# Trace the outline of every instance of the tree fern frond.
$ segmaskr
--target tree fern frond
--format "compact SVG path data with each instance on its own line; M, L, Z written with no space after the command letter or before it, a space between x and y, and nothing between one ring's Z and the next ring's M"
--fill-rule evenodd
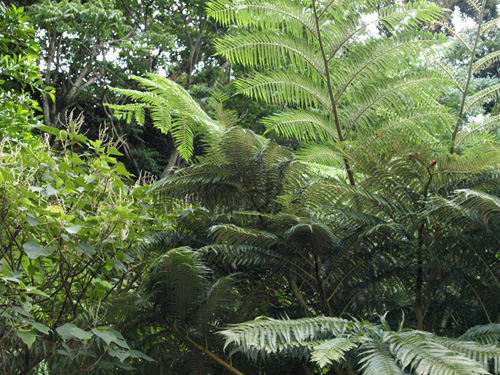
M283 353L292 348L301 346L312 351L312 358L322 367L328 366L337 361L344 360L347 353L356 347L361 349L354 352L358 357L363 373L368 375L383 374L400 375L409 373L419 375L437 375L441 374L452 375L490 375L484 364L491 360L496 361L499 349L495 347L484 347L472 342L454 339L441 338L426 332L419 331L393 332L383 325L355 321L351 322L337 318L316 317L293 320L279 320L268 318L259 318L253 321L230 326L220 333L226 338L226 347L230 345L256 359L259 352L270 353Z
M242 245L237 246L224 244L220 244L218 245L210 245L199 249L200 253L207 257L208 263L220 262L221 264L228 265L234 268L247 267L262 267L266 269L276 266L278 259L269 254L268 250L256 246Z
M302 240L310 236L314 239L313 242L317 242L325 245L336 245L337 240L331 229L328 225L322 223L314 222L302 222L294 225L287 230L284 234L284 238L291 238L295 237Z
M424 49L428 49L438 43L443 43L447 39L437 34L426 32L413 32L399 34L395 37L387 39L376 39L370 42L365 43L356 48L349 49L349 65L346 64L350 71L346 76L344 71L340 80L339 85L340 89L336 93L338 100L352 82L359 78L360 75L370 75L377 71L387 71L395 66L403 70L411 61L407 56L419 56Z
M500 28L500 17L489 21L483 24L480 31L481 34L485 34L495 30L495 29Z
M358 346L359 338L355 337L353 338L347 338L341 337L332 339L322 343L318 345L313 346L313 350L312 352L311 359L317 363L321 367L325 367L330 364L334 362L338 362L345 357L346 353L352 349Z
M329 61L336 57L339 51L350 44L358 35L366 30L371 24L382 25L391 33L395 33L396 26L399 32L409 31L418 28L421 24L430 23L440 18L442 14L442 10L435 5L424 1L417 1L404 4L397 4L381 7L376 11L371 7L364 10L365 15L377 14L377 17L369 17L374 20L359 22L349 27L348 25L340 25L334 29L339 31L339 35L334 38L330 44L327 55Z
M471 375L487 375L488 371L479 363L452 350L432 340L432 336L419 331L410 331L405 333L395 334L388 334L386 340L389 344L390 350L400 363L403 368L411 368L418 375L436 374Z
M185 160L189 160L193 152L194 129L198 129L202 133L213 135L220 134L224 129L219 123L211 119L193 98L182 87L170 80L150 73L146 78L130 76L139 82L147 91L128 90L113 88L111 89L129 97L134 100L138 100L143 103L121 106L109 106L114 109L118 115L126 114L128 123L134 116L139 125L144 124L144 109L150 109L154 126L164 133L171 131L173 136L177 143L180 154Z
M300 39L294 38L284 34L268 32L241 32L235 35L231 35L217 41L215 46L218 53L234 63L252 67L259 65L270 67L274 67L291 64L298 68L300 71L305 72L309 69L316 71L321 78L325 75L321 60L313 46Z
M475 212L477 216L481 219L484 225L488 225L492 220L498 220L500 217L500 198L483 192L466 189L456 190L456 197L454 198L454 202L459 205Z
M193 153L193 141L194 137L193 130L190 125L186 122L181 120L173 122L171 130L173 138L177 143L177 148L181 157L188 161Z
M329 98L327 92L310 79L295 72L271 72L265 75L261 74L255 74L248 78L235 82L237 92L257 99L261 99L268 103L290 103L302 107L329 108Z
M274 244L278 241L278 237L274 234L267 231L240 227L233 224L221 224L212 226L209 231L217 243L223 243L234 246L238 246L243 244L260 247L268 247Z
M452 66L448 63L439 58L435 58L437 59L432 59L432 63L437 65L442 69L440 70L444 71L451 80L456 87L463 93L465 89L463 79L456 70L455 67Z
M170 250L166 253L158 258L152 265L149 273L144 284L144 290L149 300L154 303L160 305L167 314L174 319L178 319L182 321L189 318L189 313L192 308L197 305L200 295L204 294L209 286L207 279L210 269L204 265L193 250L187 247L183 247Z
M382 374L387 375L404 375L403 370L398 366L394 356L392 354L387 343L378 340L374 340L363 345L361 353L361 360L359 361L362 366L361 368L364 375L378 375Z
M500 95L500 84L496 84L491 86L490 86L467 98L464 109L464 113L468 113L472 110L479 109L486 103L493 100L497 99Z
M288 345L304 345L308 342L313 342L330 335L335 336L340 335L348 330L352 323L346 320L339 318L316 317L314 318L305 318L294 320L285 319L281 320L269 318L257 318L256 320L231 326L227 329L220 332L226 339L225 347L231 344L237 346L244 352L250 352L254 350L265 350L272 354L280 351Z
M475 62L474 63L472 67L472 74L475 74L482 70L487 68L492 64L500 60L500 51L495 51L479 59Z
M401 107L407 104L399 94L404 91L408 91L413 89L419 92L421 87L437 86L443 83L442 78L429 76L429 72L426 72L426 77L402 80L393 86L389 86L384 89L380 89L366 90L363 94L359 96L359 107L355 109L350 107L351 112L345 114L347 123L346 128L350 130L354 128L357 124L364 125L368 125L374 122L374 118L378 117L377 113L377 108L387 106L387 108Z
M496 129L500 126L500 115L488 117L477 123L473 123L467 124L467 127L465 127L458 132L456 140L456 144L459 145L461 144L477 132L489 132Z
M282 163L287 161L293 160L294 156L292 152L286 148L277 144L273 142L268 142L264 147L260 153L259 156L265 164L267 168L276 167Z
M298 150L296 153L297 159L305 163L313 163L319 165L329 166L342 165L343 158L336 149L327 143L323 143L319 144L310 144Z
M152 74L148 74L146 78L135 76L130 77L139 82L153 94L157 97L162 99L164 104L167 104L169 109L182 115L186 119L190 119L198 125L205 127L207 131L210 130L218 132L221 130L218 124L210 118L207 114L191 96L187 92L185 89L176 83L166 78Z
M238 297L236 290L236 286L241 280L241 274L229 274L231 275L221 277L212 285L210 287L206 293L197 312L198 320L201 325L203 330L207 330L210 324L216 324L221 318L220 314L230 307L233 307Z
M479 14L481 11L481 3L479 1L475 0L467 0L467 3Z
M287 32L297 37L302 37L304 28L312 37L317 37L314 19L311 14L304 12L302 4L281 0L277 1L253 0L247 0L236 2L229 0L214 0L209 3L207 7L208 16L213 18L223 25L228 25L233 22L244 27L260 28Z
M376 142L375 136L378 134L383 134L385 138L398 137L401 133L408 134L415 133L416 136L420 136L424 132L430 132L436 134L440 132L446 131L450 132L456 120L456 115L450 111L442 107L436 107L426 106L408 110L396 116L391 116L379 127L369 126L371 127L361 126L357 127L357 132L364 137L371 137L371 143ZM422 129L422 124L426 124L426 129Z
M332 164L314 163L315 162L301 161L301 163L308 167L309 174L312 179L317 178L319 179L328 178L336 179L340 181L346 182L345 170L340 167L341 161L339 163L335 163L332 159L326 159L329 160L324 162L332 161ZM330 156L327 152L326 157Z
M452 27L446 22L439 22L439 21L435 23L440 26L448 33L457 39L469 52L473 52L473 46L470 45L468 41L466 41L464 37L459 33L455 31L453 27Z
M466 340L473 340L480 343L485 344L500 344L500 324L496 323L490 323L490 324L475 326L467 330L460 338Z
M238 121L238 116L236 111L228 110L224 109L223 102L227 100L227 96L215 93L209 100L209 103L216 113L216 117L222 127L222 131L226 131L233 127L237 125Z
M441 174L449 173L460 174L475 174L488 171L489 170L500 161L500 150L490 144L485 143L482 150L476 149L474 154L458 155L455 154L451 155L442 154L436 155L436 159L437 172Z
M172 126L172 121L171 117L170 112L165 106L161 105L158 106L150 107L151 117L155 125L159 130L165 134L171 130ZM141 123L138 121L139 125Z
M106 106L114 110L114 115L120 119L124 117L130 123L129 119L127 115L130 113L135 117L137 122L141 125L143 124L143 119L144 109L149 107L148 105L143 103L139 103L124 105L116 105L105 103Z
M273 131L288 138L295 138L299 140L310 141L339 140L335 130L335 125L323 114L319 112L301 110L297 110L292 112L284 112L274 115L266 117L263 122L266 127L266 133Z
M435 336L433 340L449 349L462 354L482 364L488 370L490 361L494 362L497 365L493 366L497 369L500 362L500 349L498 346L490 345L485 345L482 343L471 341L452 339L444 337L439 337ZM475 339L471 337L469 340ZM461 338L463 338L462 334Z
M123 95L125 95L135 100L139 100L149 105L161 105L161 104L165 105L164 99L158 96L151 92L147 91L142 91L129 89L111 88L110 89ZM128 105L125 105L125 107L117 105L113 105L111 106L121 108L125 111ZM110 104L107 105L110 106Z

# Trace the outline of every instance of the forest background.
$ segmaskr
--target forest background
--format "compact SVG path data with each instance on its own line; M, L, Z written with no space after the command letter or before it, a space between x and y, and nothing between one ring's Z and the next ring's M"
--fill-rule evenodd
M7 374L221 374L484 374L500 372L499 176L499 68L498 5L495 1L432 3L312 1L70 1L41 1L1 4L0 153L0 370Z

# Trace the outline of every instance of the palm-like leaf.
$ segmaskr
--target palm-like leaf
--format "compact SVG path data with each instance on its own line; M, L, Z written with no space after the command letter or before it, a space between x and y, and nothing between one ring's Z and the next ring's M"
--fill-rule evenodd
M414 30L424 23L435 21L442 15L439 8L424 2L384 7L377 3L366 3L356 4L345 1L323 3L314 1L307 11L303 10L300 2L287 1L273 2L247 0L238 2L218 0L209 3L208 13L219 22L226 24L233 22L250 30L226 37L217 44L218 52L232 62L252 67L263 67L265 72L236 81L239 93L270 102L284 103L294 109L293 113L271 117L266 122L268 129L303 141L338 142L350 137L348 133L360 126L373 127L378 121L372 121L381 113L390 113L393 120L408 107L408 97L420 98L423 90L429 92L440 77L427 74L425 79L407 73L417 66L416 60L429 47L445 40L435 35ZM365 21L365 16L376 15L378 24L383 25L392 35L388 38L374 38L366 42L360 40L366 35L366 27L375 21ZM380 70L390 71L391 79L380 79L377 75ZM316 112L308 113L313 107Z
M142 91L113 88L113 90L143 103L129 105L107 105L115 110L115 114L120 118L125 117L129 123L134 118L140 126L144 124L144 110L149 109L154 126L164 133L171 131L181 157L189 161L193 152L193 140L195 130L210 137L216 137L224 128L224 124L213 120L183 88L174 82L157 75L150 74L145 78L133 76L130 77L139 82L147 91Z
M380 325L357 321L351 322L336 318L315 317L306 319L290 320L261 319L232 326L220 333L226 337L226 346L231 345L255 359L261 351L282 354L288 351L292 354L298 346L311 352L311 359L323 367L328 367L337 362L349 360L345 353L352 351L357 354L350 365L360 364L362 374L414 374L419 375L450 374L498 374L497 363L500 358L500 348L496 346L486 346L470 341L440 337L425 332L415 331L395 332L388 330L384 319ZM476 332L479 336L494 329L490 328L484 332Z

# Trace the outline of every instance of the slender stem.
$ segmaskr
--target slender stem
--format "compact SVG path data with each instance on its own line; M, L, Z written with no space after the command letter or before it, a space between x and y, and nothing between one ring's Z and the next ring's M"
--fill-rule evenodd
M201 345L194 341L188 336L184 334L179 330L175 324L169 323L169 327L174 334L178 337L185 342L189 344L197 350L205 354L221 366L227 370L231 373L235 375L244 375L244 374L219 357L215 354L209 350L208 350Z
M301 293L299 288L293 279L293 275L292 277L291 272L288 268L286 278L288 279L292 292L296 299L299 305L302 309L305 316L308 317L312 317L312 314L309 309Z
M425 226L425 220L423 220L417 231L418 235L417 258L416 281L415 290L415 300L416 330L423 330L423 326L425 314L423 310L423 278L424 256L424 241L423 237ZM427 183L424 188L423 197L422 210L425 206L425 203L427 199L428 195L428 191L433 178L433 175L430 169L431 167L427 167L427 171L429 174L429 178Z
M469 64L468 74L466 84L464 88L462 99L460 107L458 114L458 119L452 134L452 145L450 151L452 154L455 148L455 144L454 144L459 128L462 123L464 113L464 109L467 96L467 94L472 77L472 72L475 55L480 35L481 27L483 22L486 0L483 0L478 24L478 28L473 48L471 52L471 58Z
M322 34L320 28L319 22L319 18L322 16L318 14L316 6L316 2L317 1L313 0L312 3L314 13L316 28L317 35L320 48L322 55L325 71L325 76L331 104L330 110L333 115L339 142L344 142L344 137L342 131L338 114L337 105L333 91L330 74L328 60L324 46L322 38ZM349 181L352 186L356 185L355 184L354 176L349 164L348 160L344 157L344 162Z
M317 292L319 295L324 307L326 310L327 316L333 316L333 312L330 305L328 298L327 298L325 290L324 290L322 281L320 273L320 260L316 253L314 253L315 267L315 273L317 285Z

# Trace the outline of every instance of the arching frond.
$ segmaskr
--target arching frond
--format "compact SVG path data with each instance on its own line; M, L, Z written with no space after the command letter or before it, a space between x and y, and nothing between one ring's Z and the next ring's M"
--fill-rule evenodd
M500 51L495 51L475 61L472 67L472 74L475 74L484 69L488 67L492 64L499 60L500 60Z
M489 374L482 364L467 357L461 355L455 351L448 348L435 341L431 335L416 331L410 331L405 333L395 334L390 333L386 339L389 343L390 349L403 368L410 368L414 373L419 375L428 374L454 374L458 375L475 374Z
M198 322L204 330L207 330L210 324L217 324L217 321L221 318L221 314L226 310L233 308L235 303L238 299L238 295L236 286L241 280L241 275L237 274L232 274L220 278L214 283L210 287L203 298L197 312L198 318Z
M474 110L482 107L486 103L493 100L497 99L500 95L500 84L496 84L486 88L471 96L466 100L464 110L464 114Z
M173 137L178 145L179 154L187 161L191 158L193 151L193 141L195 129L202 133L212 135L219 134L224 130L219 123L211 119L193 98L178 84L161 76L150 74L146 78L130 76L141 84L147 91L128 90L113 88L113 90L143 103L122 106L114 105L108 105L116 111L116 115L120 117L125 116L129 123L134 117L139 125L144 124L144 110L149 108L154 126L164 133L171 131Z
M255 246L245 245L234 246L234 245L221 244L217 245L210 245L199 249L200 253L207 257L209 263L217 262L238 269L241 267L261 267L268 268L274 266L278 263L278 259L269 255L268 250L264 248Z
M491 20L483 24L480 31L481 34L485 34L491 32L500 27L500 17Z
M403 31L408 31L416 28L420 25L431 22L439 18L442 11L439 7L424 1L417 1L404 4L396 4L383 7L379 7L377 11L372 8L365 9L365 15L370 17L366 17L366 20L360 19L358 23L344 24L340 24L335 29L337 35L332 41L328 51L328 56L330 60L337 56L337 53L345 46L351 43L371 25L378 24L382 24L389 31L395 33L396 26Z
M317 37L317 32L315 26L314 19L311 14L304 12L302 4L282 0L278 1L250 0L235 2L228 0L217 0L209 3L207 7L208 15L224 25L228 25L233 22L245 27L260 28L281 31L285 31L297 37L302 37L304 29L313 37Z
M500 325L496 323L491 323L491 324L475 326L467 330L460 338L466 340L473 340L479 342L483 344L498 344L500 341Z
M403 109L407 104L405 100L406 95L414 93L414 97L418 98L422 89L430 87L436 88L443 83L442 78L428 72L423 75L414 77L408 77L403 80L397 80L393 86L389 84L384 87L378 87L366 88L357 98L357 102L354 108L349 108L349 112L344 112L346 128L349 130L355 129L356 126L368 126L372 123L376 123L380 114L384 113L385 109L392 111L399 108Z
M266 126L267 132L273 131L288 138L295 138L301 141L322 141L331 140L338 141L338 136L335 130L335 126L327 116L320 112L306 111L297 110L292 112L284 112L274 115L266 117L263 122Z
M401 34L389 39L377 39L354 47L349 49L349 58L346 62L342 64L343 68L342 75L332 72L334 77L338 75L336 84L339 88L336 93L337 99L345 92L347 88L357 80L362 81L364 75L371 76L379 71L386 71L393 70L396 65L401 71L410 66L411 61L407 56L418 56L422 51L431 47L439 42L444 43L447 39L432 33L418 32L413 32L409 33ZM348 69L348 74L344 71Z
M292 320L261 319L232 326L220 333L226 337L226 346L231 345L255 359L260 351L267 353L284 353L295 347L308 348L311 352L311 358L324 368L335 362L347 360L346 353L357 347L353 352L364 374L397 374L436 375L443 374L456 375L475 374L487 375L490 361L496 362L500 353L498 347L486 346L465 340L438 337L429 333L420 331L393 332L388 329L387 323L380 325L357 321L351 322L336 318L317 317Z
M344 319L337 318L318 317L293 320L286 319L280 320L269 318L258 318L253 321L231 326L227 329L220 332L226 339L225 348L229 345L236 345L240 351L250 353L256 351L264 350L270 353L275 353L279 352L288 346L296 346L305 345L309 342L314 342L325 338L325 336L332 335L336 336L344 333L349 330L352 323Z
M366 343L362 348L360 364L362 364L363 375L377 375L381 374L392 375L403 375L404 373L402 368L397 363L387 343L379 340L374 340Z
M460 205L460 206L473 211L482 221L487 226L491 220L497 221L500 217L500 198L483 192L466 189L456 191L457 195L454 199L454 203Z
M275 234L266 231L246 228L242 228L232 224L223 224L210 227L210 232L218 243L226 243L236 247L245 244L260 247L267 247L277 242L277 238Z
M189 317L190 312L196 305L201 295L205 293L209 286L207 277L211 270L203 264L192 249L185 247L170 250L155 261L152 266L144 284L144 290L149 301L161 306L162 310L173 319L177 319L183 321Z
M498 128L500 125L500 115L488 117L479 122L475 123L474 122L469 124L458 132L456 140L456 144L459 145L470 139L474 135L478 133L487 133Z
M358 346L359 338L355 337L351 338L347 338L343 337L335 338L314 346L314 350L312 354L311 359L317 363L321 367L325 367L330 364L334 362L338 362L344 358L347 352L354 348Z
M263 100L269 103L292 103L300 107L330 108L329 103L328 93L312 80L298 73L292 72L272 72L266 75L260 74L254 74L253 76L234 82L238 90L237 93L241 93L257 99Z
M324 77L324 73L321 59L314 47L309 44L304 40L294 38L286 34L267 32L242 32L235 35L230 35L216 41L216 46L218 53L228 59L244 66L251 66L261 65L269 68L291 64L302 72L315 71L319 76Z

